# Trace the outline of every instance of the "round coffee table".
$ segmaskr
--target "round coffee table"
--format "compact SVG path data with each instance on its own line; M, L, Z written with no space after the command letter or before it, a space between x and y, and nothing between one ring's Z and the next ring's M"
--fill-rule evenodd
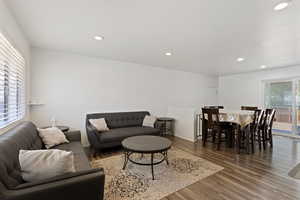
M153 166L161 163L165 160L168 165L168 151L171 147L172 143L169 139L163 137L155 136L149 136L143 135L145 136L135 136L127 138L122 141L122 145L124 149L124 154L125 158L123 167L123 171L125 169L128 162L129 161L133 163L138 165L142 165L151 166L152 174L152 178L154 181L154 173ZM134 153L140 153L142 157L144 153L145 154L150 154L151 156L151 162L149 163L142 163L135 161L129 157ZM161 160L154 162L154 154L157 154L155 153L160 153L163 157Z

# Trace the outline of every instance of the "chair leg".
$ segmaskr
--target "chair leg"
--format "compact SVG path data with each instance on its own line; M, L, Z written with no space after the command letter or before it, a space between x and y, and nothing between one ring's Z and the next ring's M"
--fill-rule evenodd
M234 148L235 144L235 134L234 130L230 129L230 147L233 148Z
M252 131L251 134L251 145L252 153L255 153L255 148L254 150L255 146L254 148L255 139L255 135Z
M240 154L241 142L241 133L239 129L237 131L237 153Z
M259 129L257 133L258 137L259 149L260 151L261 149L261 133Z
M95 148L91 147L90 150L90 154L92 158L96 158L97 156L97 150Z
M218 132L218 139L217 150L220 150L221 140L221 130L218 130L217 134Z
M216 135L215 131L213 129L212 131L212 143L215 143Z
M263 148L265 151L266 147L266 138L267 140L266 136L266 132L264 129L262 132L262 138Z
M269 137L270 147L273 148L273 143L272 134L272 130L267 131L269 132L268 135L269 133Z
M203 134L202 139L202 145L204 148L206 143L207 137L207 131L205 131L201 134Z
M245 132L245 136L246 142L245 141L246 145L246 150L249 155L250 153L250 134Z

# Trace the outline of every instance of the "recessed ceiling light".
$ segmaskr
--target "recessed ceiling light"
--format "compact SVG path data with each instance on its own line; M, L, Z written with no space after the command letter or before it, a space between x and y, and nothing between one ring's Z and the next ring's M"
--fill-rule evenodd
M167 56L171 56L173 54L170 52L166 52L165 55Z
M99 35L95 36L94 35L94 39L100 41L100 40L104 40L104 37L102 36L97 36Z
M237 57L237 62L243 62L245 59L241 57L239 57L238 59Z
M288 7L291 1L284 1L282 2L281 2L275 5L274 9L275 11L279 11L284 9Z
M264 69L268 67L265 65L261 65L261 69Z

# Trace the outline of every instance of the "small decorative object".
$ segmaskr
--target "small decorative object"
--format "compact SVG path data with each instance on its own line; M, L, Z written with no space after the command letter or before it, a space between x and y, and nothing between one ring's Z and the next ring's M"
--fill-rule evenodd
M52 127L56 127L56 120L54 116L53 116L50 121Z
M29 101L28 104L30 106L40 106L45 104L41 102L41 101L37 99L33 99Z

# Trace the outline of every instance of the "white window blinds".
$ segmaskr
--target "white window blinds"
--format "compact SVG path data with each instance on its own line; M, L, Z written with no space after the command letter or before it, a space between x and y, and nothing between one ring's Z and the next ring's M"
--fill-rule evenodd
M22 119L25 115L26 104L25 103L25 61L21 54L17 51L5 37L0 33L0 128L4 127L18 120Z

